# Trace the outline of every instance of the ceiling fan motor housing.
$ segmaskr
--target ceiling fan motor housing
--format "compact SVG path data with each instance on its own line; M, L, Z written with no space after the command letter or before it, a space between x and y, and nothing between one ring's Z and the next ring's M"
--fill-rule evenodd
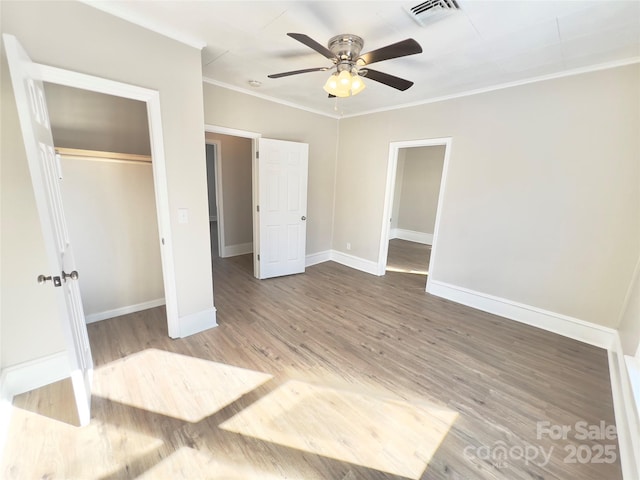
M329 50L334 53L337 59L338 63L343 62L355 62L359 56L364 44L364 42L362 38L358 36L350 34L342 34L333 37L329 40L328 45Z

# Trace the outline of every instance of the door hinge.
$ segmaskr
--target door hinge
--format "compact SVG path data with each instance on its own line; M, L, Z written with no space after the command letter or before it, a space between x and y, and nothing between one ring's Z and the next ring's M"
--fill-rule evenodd
M256 158L259 159L259 151L256 151Z
M257 259L259 262L260 258L260 254L257 254Z
M259 212L260 210L260 208L258 204L256 207L256 211Z

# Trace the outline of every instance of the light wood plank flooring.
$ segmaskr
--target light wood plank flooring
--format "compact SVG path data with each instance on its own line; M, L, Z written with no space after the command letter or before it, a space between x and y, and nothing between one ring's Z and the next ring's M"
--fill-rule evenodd
M391 272L408 273L426 276L429 270L431 251L431 246L399 239L393 239L389 241L386 270Z
M583 448L583 456L597 454L599 445L611 444L617 456L616 440L582 440L575 438L575 422L614 423L606 353L600 349L425 294L423 276L389 272L383 277L370 276L329 261L309 268L305 274L262 281L251 278L251 256L215 259L215 295L220 327L185 339L169 340L162 307L89 325L89 332L96 366L91 425L75 428L69 381L61 382L17 397L0 474L3 479L67 478L96 479L144 478L153 479L303 479L308 480L401 479L620 480L620 463L571 463L571 449ZM546 433L537 438L537 422L573 427L565 439L554 440Z

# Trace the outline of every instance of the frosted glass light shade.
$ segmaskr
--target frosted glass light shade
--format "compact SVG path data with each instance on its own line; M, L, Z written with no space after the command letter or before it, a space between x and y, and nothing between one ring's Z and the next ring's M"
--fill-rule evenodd
M329 94L342 98L354 95L362 91L365 87L363 80L357 74L353 74L347 70L342 71L331 75L326 82L323 88Z

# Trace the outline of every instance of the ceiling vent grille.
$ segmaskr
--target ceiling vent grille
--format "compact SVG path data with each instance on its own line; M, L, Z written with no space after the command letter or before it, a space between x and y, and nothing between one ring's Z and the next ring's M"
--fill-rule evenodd
M424 26L439 20L459 10L460 8L455 0L428 0L414 6L409 6L405 7L406 10L410 15L419 25Z

